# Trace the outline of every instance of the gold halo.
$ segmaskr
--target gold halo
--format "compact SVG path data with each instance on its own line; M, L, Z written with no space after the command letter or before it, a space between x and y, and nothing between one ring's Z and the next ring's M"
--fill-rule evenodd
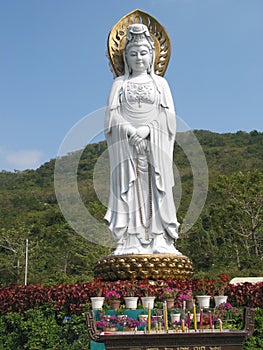
M155 57L154 70L156 75L164 76L166 70L169 62L171 51L171 47L169 35L163 26L154 18L145 12L137 9L122 17L112 28L108 37L108 46L107 44L108 55L110 62L111 69L116 77L124 74L123 49L125 44L126 30L129 25L136 23L141 23L147 26L151 36L154 41L155 51Z

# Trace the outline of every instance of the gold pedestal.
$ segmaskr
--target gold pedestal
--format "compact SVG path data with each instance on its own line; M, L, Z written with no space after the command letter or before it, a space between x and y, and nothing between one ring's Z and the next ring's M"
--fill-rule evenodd
M137 279L149 279L153 280L162 279L185 279L192 276L193 272L192 261L187 256L172 254L151 254L147 255L139 254L133 254L131 255L112 255L104 257L97 262L94 267L94 274L96 278L100 277L105 281L111 281Z

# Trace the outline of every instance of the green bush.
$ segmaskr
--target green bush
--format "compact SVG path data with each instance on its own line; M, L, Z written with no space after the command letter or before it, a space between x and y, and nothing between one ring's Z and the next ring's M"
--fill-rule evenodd
M84 315L76 315L68 316L64 313L60 312L49 306L43 306L28 310L23 314L16 312L11 312L0 317L0 350L40 350L44 349L55 350L87 350L89 347L89 340ZM263 349L263 308L256 308L255 330L253 335L246 342L244 346L244 350L254 350Z
M73 315L71 318L62 313L58 313L53 307L47 306L43 306L37 308L28 310L22 315L16 312L12 312L2 316L0 319L0 349L7 350L21 349L34 350L51 349L58 350L66 349L73 350L83 350L88 348L89 340L83 315Z

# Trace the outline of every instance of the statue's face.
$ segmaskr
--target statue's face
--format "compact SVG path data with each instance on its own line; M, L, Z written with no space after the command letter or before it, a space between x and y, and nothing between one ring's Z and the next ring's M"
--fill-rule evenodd
M129 69L133 72L141 73L147 71L150 66L152 59L152 55L148 47L144 45L135 45L130 47L129 47L126 54L126 58Z

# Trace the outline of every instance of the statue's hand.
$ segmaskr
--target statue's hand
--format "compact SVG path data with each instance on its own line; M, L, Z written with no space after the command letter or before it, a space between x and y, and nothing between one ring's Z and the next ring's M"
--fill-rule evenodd
M140 154L144 154L147 148L147 141L139 136L137 133L136 133L131 136L129 141L131 145L135 147L137 153Z
M129 141L132 146L136 146L139 142L143 140L137 133L136 131L135 133L134 133L130 136Z
M150 131L150 130L149 126L142 126L138 128L137 131L137 135L141 137L143 139L144 139L149 135Z
M137 154L145 154L145 153L147 149L147 141L143 139L141 139L135 146Z

